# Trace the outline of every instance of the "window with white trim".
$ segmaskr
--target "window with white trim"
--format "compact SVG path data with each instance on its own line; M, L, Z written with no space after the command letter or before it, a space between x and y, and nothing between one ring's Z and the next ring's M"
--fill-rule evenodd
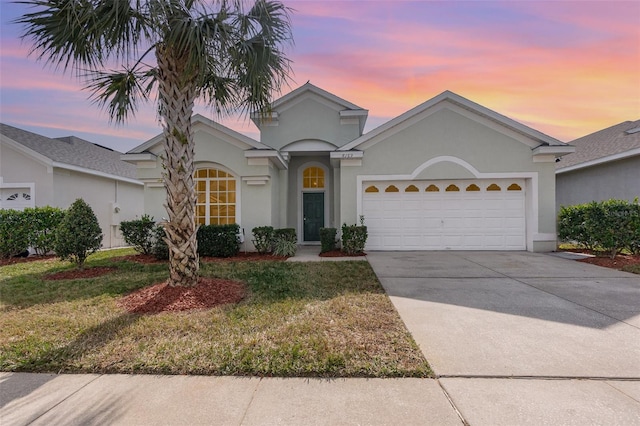
M236 223L237 191L236 178L228 172L213 168L197 169L194 174L194 178L197 197L196 204L196 223L204 225L232 224Z

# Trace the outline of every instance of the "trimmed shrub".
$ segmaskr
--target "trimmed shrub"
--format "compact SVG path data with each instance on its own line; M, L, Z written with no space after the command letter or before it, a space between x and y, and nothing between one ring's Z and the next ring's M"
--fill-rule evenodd
M336 249L337 239L336 241L337 229L335 228L320 228L319 233L320 233L321 249L321 253L332 251Z
M297 237L296 230L293 228L280 228L282 229L278 229L274 230L274 240L278 240L282 239L293 242L297 242Z
M252 233L254 238L252 241L256 249L260 254L264 254L268 253L272 251L273 247L274 228L270 226L254 227Z
M197 232L198 250L199 256L229 257L237 255L240 248L239 235L239 225L235 224L227 225L206 225L200 226Z
M29 245L29 227L26 221L26 217L21 211L10 209L0 210L0 258L9 258L26 251Z
M361 225L349 225L343 224L342 229L342 251L350 255L363 253L368 235L367 228L363 223L363 219L361 217Z
M637 252L640 239L640 206L637 199L633 203L623 200L612 200L565 207L561 208L558 221L558 234L561 241L573 241L589 249L601 249L610 253L612 259L621 250L626 248L632 252Z
M167 244L165 240L166 236L165 230L162 225L157 225L153 231L153 244L152 253L156 259L161 260L169 260L169 249Z
M91 207L83 200L79 197L70 207L67 211L57 230L55 249L56 254L62 258L77 264L78 268L83 269L86 258L100 248L103 236L97 219Z
M294 256L297 250L297 236L295 228L283 228L281 229L276 229L274 232L273 246L274 250L273 251L274 255L281 256Z
M151 254L155 243L155 239L154 230L156 226L153 217L145 214L140 219L128 221L122 221L120 224L120 229L126 243L134 248L138 252L144 254Z
M28 229L27 230L29 237L29 246L35 250L36 254L43 255L48 253L54 251L56 238L56 231L64 217L64 211L59 208L48 206L43 207L29 208L25 208L23 212Z

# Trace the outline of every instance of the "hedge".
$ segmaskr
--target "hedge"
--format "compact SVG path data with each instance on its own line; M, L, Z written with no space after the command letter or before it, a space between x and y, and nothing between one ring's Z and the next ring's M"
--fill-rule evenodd
M238 254L240 247L239 236L239 224L231 224L229 225L206 225L200 226L197 232L198 250L198 254L201 256L226 257L231 257Z
M609 253L612 258L622 249L626 249L633 253L640 253L640 205L637 198L633 203L623 200L612 200L562 207L558 219L558 236L561 241L568 242L574 242L588 249L596 250L600 249Z
M56 234L56 230L64 216L64 211L58 208L47 206L42 207L27 208L22 211L14 210L0 210L0 258L8 258L24 252L30 247L38 254L45 254L54 250Z

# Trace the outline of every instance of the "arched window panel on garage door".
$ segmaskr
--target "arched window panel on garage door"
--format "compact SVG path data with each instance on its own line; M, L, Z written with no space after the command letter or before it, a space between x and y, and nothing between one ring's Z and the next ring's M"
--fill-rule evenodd
M365 190L366 193L379 193L379 189L376 186L372 185L370 186L368 186Z
M512 184L508 186L507 190L510 191L521 191L522 189L522 187L516 183L512 183Z

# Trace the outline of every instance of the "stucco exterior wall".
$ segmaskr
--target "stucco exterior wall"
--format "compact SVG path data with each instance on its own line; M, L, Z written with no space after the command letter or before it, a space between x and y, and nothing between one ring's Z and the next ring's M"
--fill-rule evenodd
M254 227L267 225L276 227L280 227L280 217L279 204L281 195L279 190L280 184L280 172L268 159L251 160L254 164L250 165L249 160L245 156L245 150L251 148L240 143L233 144L203 129L199 124L194 129L195 155L194 160L195 168L219 168L232 174L236 179L237 190L236 221L244 230L245 241L241 247L242 250L253 251L252 236L251 232ZM161 145L156 145L151 152L158 156L155 167L138 168L138 177L147 183L144 196L145 212L153 216L157 222L168 216L164 207L166 200L166 192L162 184L162 165L160 157L164 151ZM263 178L266 183L256 184L251 178Z
M555 234L554 163L534 163L530 146L516 139L517 135L512 136L499 131L486 124L466 117L455 111L444 108L415 122L405 129L380 139L376 144L363 143L364 155L361 166L342 166L341 171L340 223L358 223L357 202L357 177L365 175L408 175L429 160L441 156L455 157L464 161L481 173L496 173L525 174L537 176L537 200L530 202L532 209L535 202L538 208L538 225L536 234ZM415 179L453 179L470 178L474 175L463 167L446 161L424 169ZM532 244L534 250L555 249L555 238L550 239L554 241ZM551 238L537 235L534 238ZM535 190L532 185L530 191Z
M4 183L34 183L35 187L34 194L30 194L33 198L35 194L35 206L40 206L53 205L53 176L52 169L44 164L22 153L5 144L3 142L0 146L0 176L2 176Z
M602 201L610 199L622 199L632 202L636 197L640 197L640 156L628 158L573 171L562 173L556 175L556 211L559 212L561 206L565 206L586 203L593 201Z
M67 209L77 198L81 198L91 206L100 224L103 235L103 248L117 247L126 245L118 228L121 221L134 219L144 214L143 191L143 186L78 172L55 168L53 174L54 198L53 206Z
M276 149L280 149L290 143L302 140L319 140L329 142L338 147L342 146L360 136L358 123L355 119L352 124L341 124L339 113L342 108L337 105L330 105L325 99L319 102L316 98L310 97L302 100L293 106L287 105L287 109L283 111L278 111L278 126L270 125L267 121L261 128L261 142Z

